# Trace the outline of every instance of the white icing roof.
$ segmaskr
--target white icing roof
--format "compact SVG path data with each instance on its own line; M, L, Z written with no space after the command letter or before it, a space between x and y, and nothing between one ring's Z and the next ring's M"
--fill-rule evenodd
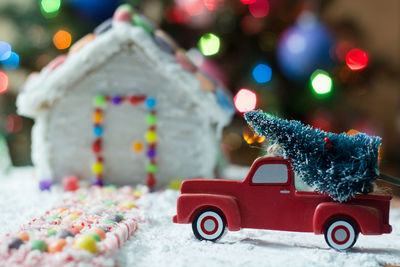
M64 62L54 68L54 62L51 63L38 74L29 79L24 85L17 99L17 108L19 114L33 118L39 116L43 109L49 108L53 105L77 82L89 72L105 62L113 55L119 52L124 45L132 43L138 46L154 65L154 69L161 75L173 80L177 89L187 94L187 99L190 99L204 111L204 115L211 119L209 120L218 124L219 132L229 123L233 112L225 105L231 101L230 96L226 96L221 102L221 89L217 89L216 93L208 91L202 89L199 81L194 74L183 69L181 65L177 62L174 56L160 49L153 39L153 36L143 29L142 27L134 26L130 23L122 22L113 20L111 28L83 46L80 50L68 54Z

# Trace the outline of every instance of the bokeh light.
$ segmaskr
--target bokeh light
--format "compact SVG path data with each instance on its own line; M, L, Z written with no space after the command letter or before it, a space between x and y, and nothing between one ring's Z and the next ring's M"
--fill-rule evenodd
M257 0L239 0L244 4L251 4L255 2Z
M66 31L62 30L59 30L53 37L53 42L56 48L61 50L69 48L71 44L72 38L70 33Z
M218 53L220 49L220 38L214 34L210 33L207 33L200 38L198 45L201 52L206 56L210 56L214 55Z
M317 69L311 76L311 83L313 91L318 95L325 95L331 92L332 88L332 80L328 73L322 70Z
M262 31L264 24L264 20L261 20L250 15L247 15L243 17L244 18L240 21L240 25L242 30L244 34L249 35L254 35L259 33Z
M252 74L252 75L254 79L257 83L266 83L270 81L272 76L272 71L271 67L266 64L260 63L253 69Z
M236 109L241 113L242 113L254 110L256 106L257 101L257 97L255 93L248 89L242 88L237 93L234 98L234 104Z
M250 13L256 18L261 18L267 16L269 12L269 4L267 0L256 0L248 6Z
M6 42L2 41L0 41L0 61L1 61L5 60L9 58L11 54L11 45Z
M265 137L264 136L260 136L255 133L250 133L244 132L243 134L243 138L246 142L248 144L261 143L265 141Z
M14 69L18 68L20 59L18 54L14 52L11 52L10 56L6 59L1 61L1 63L5 69L10 70L16 70Z
M7 75L8 74L4 74L6 73L0 71L0 94L1 94L7 91L9 84L9 79Z
M40 7L43 13L46 14L53 14L58 12L61 6L61 0L40 0Z
M346 63L349 68L354 71L360 70L366 67L368 62L368 58L367 53L359 49L353 49L347 53L346 58Z

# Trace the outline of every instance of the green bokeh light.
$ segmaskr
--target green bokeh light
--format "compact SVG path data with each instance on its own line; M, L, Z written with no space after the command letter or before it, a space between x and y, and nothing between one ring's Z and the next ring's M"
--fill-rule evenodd
M201 52L206 56L210 56L214 55L218 53L220 49L220 38L214 34L210 33L207 33L200 38L198 45Z
M332 90L332 79L327 72L323 71L324 70L316 69L311 76L311 85L314 93L318 95L325 95L329 94Z
M59 10L61 6L61 0L40 0L40 7L43 13L46 14L50 14L57 13Z

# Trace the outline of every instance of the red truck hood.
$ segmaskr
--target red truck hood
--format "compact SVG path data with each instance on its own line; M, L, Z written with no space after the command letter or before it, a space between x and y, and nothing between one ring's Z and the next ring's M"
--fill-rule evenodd
M197 193L218 194L229 194L235 192L235 188L239 187L242 182L238 180L216 179L195 179L191 180L186 180L182 183L181 188L181 194L188 193Z

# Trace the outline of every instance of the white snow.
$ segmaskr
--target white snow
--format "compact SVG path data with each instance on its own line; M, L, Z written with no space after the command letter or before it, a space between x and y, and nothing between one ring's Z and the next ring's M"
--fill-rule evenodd
M360 236L355 246L351 251L343 253L334 251L327 246L323 236L314 234L245 229L238 232L228 232L216 243L196 240L190 225L172 224L172 217L176 212L176 202L179 192L171 190L166 190L143 196L138 203L147 222L141 224L138 231L116 255L120 266L267 266L381 266L387 264L400 264L400 209L392 209L390 220L393 230L392 234L377 236ZM16 169L9 177L1 179L0 196L0 236L17 231L19 226L40 215L54 204L61 200L62 193L56 188L49 192L38 192L37 182L32 176L32 169L28 168ZM239 174L241 168L237 168L232 173Z

